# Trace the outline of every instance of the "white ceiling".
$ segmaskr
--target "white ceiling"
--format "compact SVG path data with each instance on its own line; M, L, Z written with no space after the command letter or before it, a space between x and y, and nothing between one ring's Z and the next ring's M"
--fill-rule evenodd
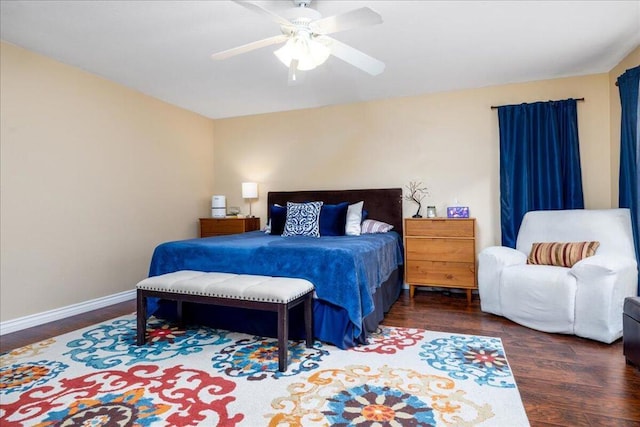
M640 1L356 1L314 0L311 5L325 17L368 5L383 16L383 24L337 33L333 37L387 63L382 75L373 77L333 57L317 69L306 73L304 85L288 86L286 69L272 53L278 46L272 46L220 61L209 59L212 53L278 34L278 24L231 1L28 1L0 0L0 33L2 40L51 57L165 101L211 118L223 118L504 84L607 72L640 44ZM254 2L279 14L294 5L288 0Z

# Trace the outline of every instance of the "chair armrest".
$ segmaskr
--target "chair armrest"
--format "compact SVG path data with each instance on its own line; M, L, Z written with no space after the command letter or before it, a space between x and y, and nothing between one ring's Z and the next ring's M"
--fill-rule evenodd
M527 259L527 255L515 249L502 246L493 246L486 248L480 252L479 257L491 259L496 263L496 266L502 267L519 264L525 264Z
M502 309L500 303L500 277L504 268L514 265L526 264L527 256L523 253L511 248L499 246L493 246L483 249L478 256L478 286L482 310L493 314L502 315Z
M632 258L627 258L610 255L595 255L590 257L585 258L574 265L570 271L579 281L582 277L585 280L592 276L596 276L613 274L617 274L628 269L636 270L636 261Z
M635 259L605 255L596 255L584 259L577 263L569 271L577 279L575 317L575 331L577 335L609 343L614 341L622 335L622 318L624 297L637 295L638 274L637 265Z

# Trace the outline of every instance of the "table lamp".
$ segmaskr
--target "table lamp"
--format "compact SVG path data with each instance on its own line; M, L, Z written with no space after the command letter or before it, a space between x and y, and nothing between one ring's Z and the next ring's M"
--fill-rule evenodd
M243 182L242 185L242 197L245 199L249 199L249 217L253 217L251 210L251 204L252 200L258 198L258 184L254 182Z

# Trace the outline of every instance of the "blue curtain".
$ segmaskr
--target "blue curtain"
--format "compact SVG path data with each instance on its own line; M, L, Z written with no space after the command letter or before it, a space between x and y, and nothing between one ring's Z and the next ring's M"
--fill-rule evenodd
M632 220L636 253L636 257L640 264L640 209L639 205L640 179L640 134L639 130L640 124L639 102L640 78L640 66L628 70L617 79L622 109L621 120L620 170L619 175L619 207L630 208ZM640 286L637 293L640 295Z
M533 210L571 209L584 208L579 148L576 99L569 99L560 101L538 102L529 104L511 105L498 107L500 146L500 191L502 246L515 247L517 235L524 213Z

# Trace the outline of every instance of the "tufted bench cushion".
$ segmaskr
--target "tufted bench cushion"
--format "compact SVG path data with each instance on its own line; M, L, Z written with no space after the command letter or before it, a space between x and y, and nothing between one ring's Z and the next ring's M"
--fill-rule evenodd
M153 297L178 301L178 320L182 322L182 305L183 301L226 306L240 307L278 312L278 346L279 370L285 372L288 360L288 315L289 309L304 302L305 331L307 348L313 346L312 308L313 284L305 279L267 276L182 270L145 279L137 284L137 345L143 345L146 340L146 298Z
M208 273L188 270L183 270L143 279L136 287L141 289L165 292L244 300L270 302L286 304L314 290L314 286L308 281L304 279L253 275L241 275L237 274L212 272Z
M623 351L627 363L636 366L640 369L640 297L626 297L624 301L623 310Z

